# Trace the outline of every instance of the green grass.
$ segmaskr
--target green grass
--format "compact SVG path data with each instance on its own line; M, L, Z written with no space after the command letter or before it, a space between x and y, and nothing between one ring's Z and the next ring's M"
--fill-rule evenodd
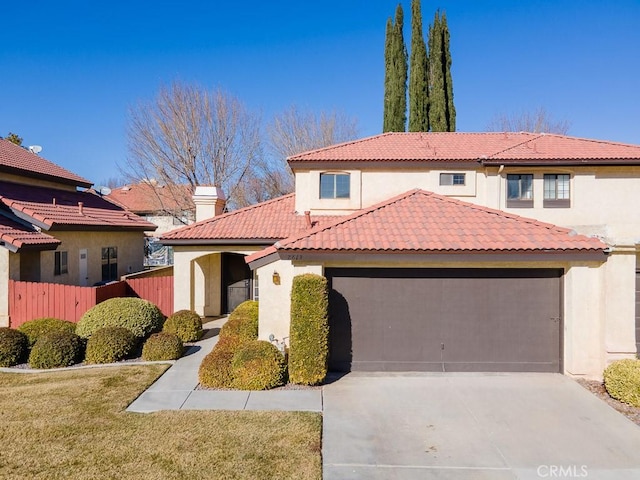
M32 374L0 373L0 478L7 479L245 479L321 479L321 415L316 413L290 412L173 411L144 414L124 412L125 407L168 367L163 365L146 365Z

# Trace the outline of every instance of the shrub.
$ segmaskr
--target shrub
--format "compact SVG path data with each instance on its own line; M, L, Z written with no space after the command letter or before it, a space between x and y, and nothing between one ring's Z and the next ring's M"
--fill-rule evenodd
M151 333L160 331L164 321L164 317L158 307L148 301L137 298L124 298L113 298L100 303L85 312L78 323L76 329L76 334L83 338L88 338L98 329L109 326L117 326L127 328L138 338L146 337Z
M613 363L606 368L604 372L604 381L605 387L610 396L616 399L633 406L640 407L640 360L636 359L624 359Z
M131 331L123 327L105 327L95 331L87 342L85 358L87 363L110 363L120 361L131 355L137 344L137 340Z
M151 335L144 344L142 352L142 358L147 361L174 360L180 358L183 352L183 343L177 335L170 333L162 332Z
M176 334L183 342L190 342L199 340L202 335L202 321L200 317L197 313L187 310L181 310L168 317L164 324L163 330L164 332Z
M229 318L220 331L220 338L233 336L238 338L243 341L257 340L258 334L258 302L249 300L240 304L229 316Z
M0 327L0 367L8 367L16 365L23 362L25 360L28 350L28 340L25 334L17 330L6 327Z
M239 337L232 337L220 337L218 342L213 349L202 361L198 372L200 384L206 387L213 388L232 388L233 376L231 370L231 362L236 351L242 343Z
M276 347L269 342L260 340L254 340L242 344L233 356L231 364L231 370L233 378L232 387L244 390L263 390L273 388L284 384L286 377L286 363L284 357Z
M45 369L63 367L69 366L77 362L81 358L82 344L82 340L75 334L67 332L53 332L42 336L37 340L33 347L29 356L29 364L32 368L41 369Z
M320 384L325 378L327 373L328 351L328 288L326 278L313 274L304 274L294 277L291 296L291 309L290 340L288 360L289 378L292 383L311 385Z
M29 347L30 348L34 345L39 337L48 333L65 331L63 332L75 333L76 325L75 323L56 318L47 317L45 318L39 318L28 321L19 326L18 329L27 336Z

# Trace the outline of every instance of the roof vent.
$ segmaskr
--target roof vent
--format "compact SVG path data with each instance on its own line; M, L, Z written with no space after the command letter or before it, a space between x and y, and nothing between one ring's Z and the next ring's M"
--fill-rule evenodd
M83 202L78 202L78 206L79 214L81 215L85 214L83 212Z
M307 227L308 228L312 228L312 224L310 215L310 211L305 211L304 213L306 221Z

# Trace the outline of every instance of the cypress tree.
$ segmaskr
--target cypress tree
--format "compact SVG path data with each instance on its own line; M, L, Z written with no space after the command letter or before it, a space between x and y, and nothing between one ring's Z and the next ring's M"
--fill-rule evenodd
M406 98L407 76L407 54L403 36L403 12L401 4L398 4L395 16L395 23L392 23L390 18L387 22L385 44L385 86L383 128L383 132L392 131L400 132L405 131L406 119Z
M429 29L429 49L430 101L429 118L432 131L455 131L455 108L453 104L453 93L452 80L450 71L451 59L449 48L449 34L445 16L441 16L438 10L435 15L433 24Z
M422 24L420 0L412 0L412 16L411 49L409 83L409 132L429 132L429 94L428 61L426 47L423 35Z

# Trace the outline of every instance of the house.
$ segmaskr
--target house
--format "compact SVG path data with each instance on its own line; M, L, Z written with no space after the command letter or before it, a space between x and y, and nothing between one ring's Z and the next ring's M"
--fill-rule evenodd
M149 180L126 185L112 189L104 196L111 201L157 226L155 231L147 233L145 241L145 266L158 266L169 265L173 263L173 253L170 247L164 246L158 242L158 238L163 234L185 225L193 223L195 216L195 206L192 200L192 188L187 185L177 185L169 186L161 184L154 180Z
M8 281L16 280L87 286L116 279L125 274L141 270L144 256L144 231L155 229L155 225L108 201L90 190L91 182L29 151L6 140L0 139L0 326L9 325Z
M289 334L290 291L294 275L311 272L327 276L330 287L330 368L338 370L523 371L561 372L572 375L598 377L610 361L636 355L636 311L640 234L640 170L640 146L557 135L522 133L388 133L296 155L288 159L296 179L295 194L201 221L165 235L162 242L174 246L176 308L191 308L211 316L225 311L225 290L230 286L228 257L244 257L252 273L244 271L244 280L254 285L248 295L260 300L260 338L286 340Z

